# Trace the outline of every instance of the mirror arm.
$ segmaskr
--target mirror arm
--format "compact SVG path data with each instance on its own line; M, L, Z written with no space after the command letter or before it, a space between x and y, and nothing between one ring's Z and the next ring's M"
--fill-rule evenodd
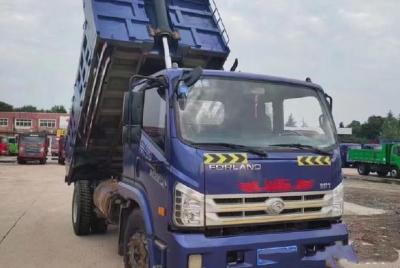
M333 98L329 95L326 93L324 95L328 102L331 113L333 110Z
M138 75L133 75L129 80L129 84L130 88L133 88L133 83L137 81L142 79L150 81L155 83L157 87L158 86L167 87L168 85L165 79L163 78L158 78L150 76Z

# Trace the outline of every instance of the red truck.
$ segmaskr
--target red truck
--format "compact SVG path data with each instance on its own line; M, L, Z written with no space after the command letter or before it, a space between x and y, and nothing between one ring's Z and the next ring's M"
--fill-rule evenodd
M53 137L51 140L50 147L51 152L51 156L58 156L59 154L59 139L61 138L57 137Z
M8 155L8 146L6 138L0 136L0 156L4 155Z
M65 164L65 156L66 158L65 151L65 147L64 142L65 144L65 140L64 136L61 136L58 140L58 164L63 165Z
M30 133L26 134L19 134L19 148L17 160L19 164L24 164L28 161L38 161L42 164L45 164L47 160L48 147L49 145L48 139L46 134L42 133Z

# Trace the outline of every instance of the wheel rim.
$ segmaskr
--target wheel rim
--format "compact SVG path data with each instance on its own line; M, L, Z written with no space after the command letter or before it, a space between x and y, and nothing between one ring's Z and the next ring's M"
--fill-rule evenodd
M131 238L128 244L128 251L129 261L130 267L135 268L148 268L148 253L146 236L142 233L135 233Z
M358 169L359 173L364 173L364 171L363 166L359 166Z
M397 177L398 175L398 171L395 169L394 168L391 172L391 176L393 177Z
M77 205L78 199L78 195L74 192L73 198L72 215L73 223L76 223L77 221L78 209Z

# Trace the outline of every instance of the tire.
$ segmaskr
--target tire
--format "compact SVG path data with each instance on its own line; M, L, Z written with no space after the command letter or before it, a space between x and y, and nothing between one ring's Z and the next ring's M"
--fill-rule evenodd
M396 168L393 168L390 173L391 177L400 179L400 170Z
M357 169L359 174L365 176L369 175L370 171L370 167L366 164L358 164Z
M125 268L149 268L149 258L147 236L145 230L144 220L141 211L137 209L134 209L127 219L126 227L124 231L123 251L123 255Z
M73 227L74 231L77 236L82 236L90 234L91 228L91 222L93 214L93 206L91 185L90 181L84 180L79 181L75 182L72 205L72 219Z
M45 165L46 164L46 160L45 159L41 159L40 162L41 165Z
M25 161L21 159L17 159L17 163L21 165L26 164L26 161Z

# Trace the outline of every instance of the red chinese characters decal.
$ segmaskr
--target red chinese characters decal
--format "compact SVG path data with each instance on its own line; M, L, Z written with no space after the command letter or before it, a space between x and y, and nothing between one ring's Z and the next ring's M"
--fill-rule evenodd
M245 182L238 185L242 192L249 193L272 192L284 192L301 191L305 191L312 190L315 182L311 179L298 179L294 184L288 179L282 178L278 178L273 180L266 180L263 185L256 181Z

